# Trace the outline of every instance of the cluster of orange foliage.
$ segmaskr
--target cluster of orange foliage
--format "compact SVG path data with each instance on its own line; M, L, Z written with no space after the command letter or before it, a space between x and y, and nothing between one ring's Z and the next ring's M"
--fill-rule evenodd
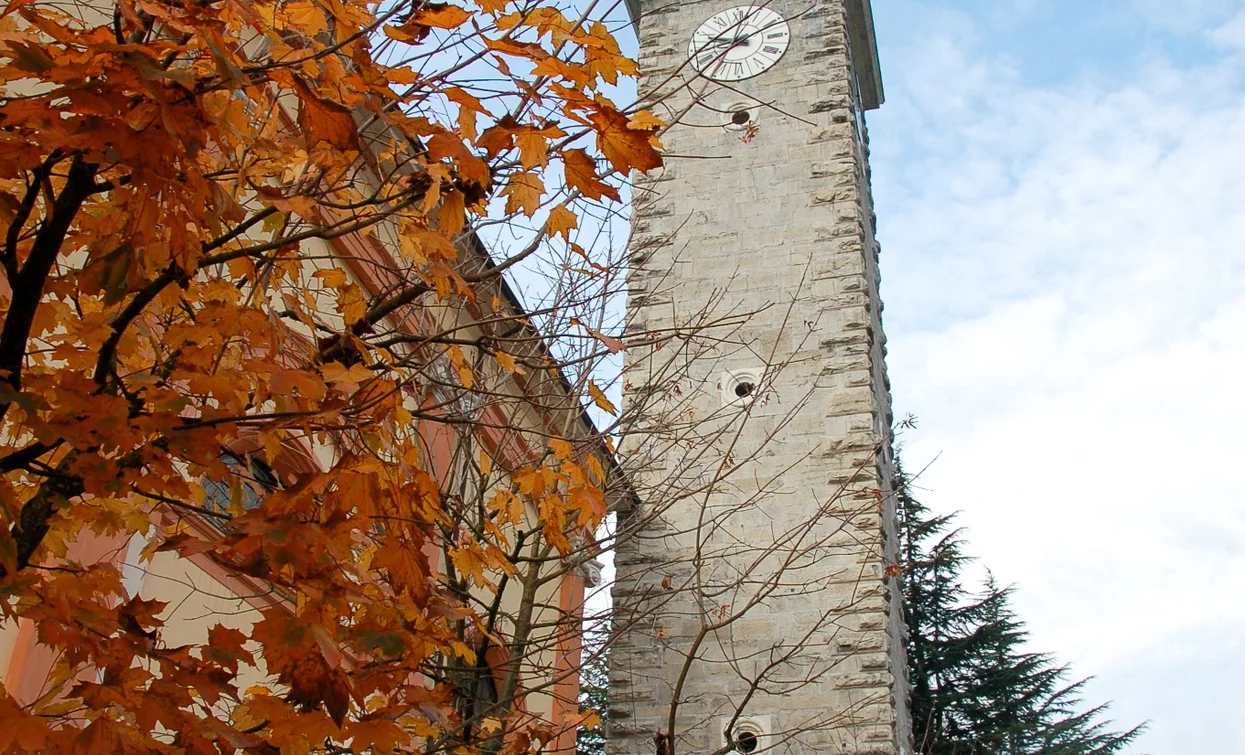
M449 658L471 663L489 627L470 596L514 575L524 508L542 513L541 526L527 535L565 559L576 531L592 531L605 514L602 464L574 442L555 439L502 475L472 467L492 484L479 519L456 516L426 449L426 427L448 416L425 400L434 361L445 359L461 393L484 389L471 355L485 354L515 379L554 367L547 350L458 343L450 335L403 327L429 305L489 310L479 292L541 244L569 243L586 204L618 200L617 186L631 170L658 166L655 117L615 106L599 89L636 70L598 19L569 17L545 0L474 0L478 5L350 0L9 0L0 17L0 485L0 621L29 621L58 659L46 694L32 702L0 694L0 752L383 752L463 748L449 686L435 681ZM133 533L151 538L142 556L206 554L230 573L261 581L280 596L248 632L214 624L203 644L170 647L159 635L165 605L127 594L117 562L75 563L72 544L84 537L126 538ZM222 453L245 440L272 459L299 443L318 459L249 511ZM464 253L474 221L490 212L534 224L531 245L489 266ZM393 250L393 258L364 285L368 260L345 265L322 251L344 238ZM503 709L480 747L500 752L526 752L539 731L512 723ZM204 477L232 485L233 502L226 513L205 504ZM267 683L240 690L239 675L257 666ZM229 520L220 528L187 528L183 516ZM512 687L501 702L519 709Z

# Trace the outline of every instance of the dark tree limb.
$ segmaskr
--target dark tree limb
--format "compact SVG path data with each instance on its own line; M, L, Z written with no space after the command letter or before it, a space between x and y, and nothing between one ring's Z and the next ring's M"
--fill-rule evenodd
M21 388L22 369L31 328L39 305L43 297L44 284L61 251L66 236L82 204L94 191L94 177L99 166L85 161L80 154L72 159L64 187L52 203L48 214L36 235L29 255L15 278L10 281L13 292L13 297L0 334L0 381L7 383L13 395L6 400L0 399L0 419L4 415ZM17 221L16 218L8 234L12 240Z

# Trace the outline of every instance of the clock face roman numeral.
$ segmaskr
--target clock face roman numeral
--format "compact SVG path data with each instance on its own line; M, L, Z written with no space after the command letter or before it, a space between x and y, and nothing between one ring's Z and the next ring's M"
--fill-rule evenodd
M737 81L759 75L777 63L789 46L790 32L786 20L771 8L760 6L739 6L716 14L704 22L692 36L688 53L692 67L710 78L725 81Z

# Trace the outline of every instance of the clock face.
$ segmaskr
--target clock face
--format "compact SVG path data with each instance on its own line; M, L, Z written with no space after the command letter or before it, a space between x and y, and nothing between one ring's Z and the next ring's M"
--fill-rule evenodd
M782 57L790 41L790 31L786 20L777 12L767 7L739 6L713 15L696 30L689 45L690 63L696 70L713 79L723 81L738 81L758 75L771 67Z

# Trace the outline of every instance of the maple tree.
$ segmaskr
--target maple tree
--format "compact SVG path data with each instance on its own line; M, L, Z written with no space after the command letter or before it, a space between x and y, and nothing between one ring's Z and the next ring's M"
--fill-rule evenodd
M657 118L607 98L607 89L636 70L608 31L596 2L574 15L544 0L370 3L359 0L124 0L79 4L10 0L0 14L0 313L0 621L31 624L55 663L30 700L0 693L0 752L390 752L400 749L526 752L557 735L528 703L575 674L574 668L531 669L573 642L573 617L540 612L559 580L592 556L591 535L606 514L612 473L605 439L582 420L583 403L618 412L584 367L623 348L591 314L613 273L580 245L581 230L615 206L627 173L660 166ZM135 542L139 566L176 557L212 565L235 590L254 590L247 621L205 620L200 640L172 646L162 632L174 607L127 590L125 548ZM521 311L503 276L552 250L561 255L556 302L533 314ZM579 347L558 352L532 326L535 315ZM478 236L496 226L514 232L488 252Z

